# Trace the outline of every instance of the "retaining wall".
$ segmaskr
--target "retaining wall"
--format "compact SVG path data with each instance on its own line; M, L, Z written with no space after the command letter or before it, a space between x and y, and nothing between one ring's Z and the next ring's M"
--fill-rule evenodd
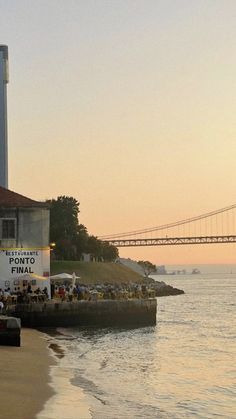
M101 327L112 326L136 326L134 327L156 325L157 300L154 298L152 299L113 300L86 301L84 300L73 302L58 302L50 301L43 303L19 304L15 306L11 309L11 314L20 318L23 326L34 327L66 327L78 325L79 326L97 326Z

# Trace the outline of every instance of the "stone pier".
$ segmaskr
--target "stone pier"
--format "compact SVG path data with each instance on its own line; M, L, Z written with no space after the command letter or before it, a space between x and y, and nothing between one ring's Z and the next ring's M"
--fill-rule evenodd
M22 326L33 327L59 327L82 326L90 326L103 327L114 326L122 327L131 326L138 327L156 325L156 320L157 302L154 297L149 299L112 300L106 300L88 301L84 300L72 302L55 302L54 300L43 303L17 304L11 308L11 315L21 318Z

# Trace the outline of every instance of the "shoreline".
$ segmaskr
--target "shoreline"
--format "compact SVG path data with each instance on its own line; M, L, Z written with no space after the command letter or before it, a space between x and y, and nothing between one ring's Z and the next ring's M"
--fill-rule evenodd
M32 419L37 417L44 407L45 403L56 393L51 385L50 381L50 369L56 362L49 350L47 340L44 334L34 329L21 328L21 347L0 346L2 366L1 371L0 392L1 416L7 419Z
M47 346L56 362L50 365L49 373L50 379L50 385L53 390L53 393L51 397L47 399L43 406L41 411L37 414L36 419L66 419L88 419L92 418L89 407L88 398L81 387L75 386L72 384L73 374L67 359L64 363L65 349L62 344L57 342L52 333L52 330L47 330L43 331L39 331L44 335L48 345ZM63 334L58 331L58 334Z
M61 363L64 357L64 351L63 346L57 343L52 336L45 331L39 331L35 329L21 328L21 347L4 346L0 346L0 350L2 365L1 371L0 392L1 416L5 419L58 419L67 417L67 419L90 419L91 417L85 395L82 389L71 384L72 374L68 365ZM68 400L71 400L70 407L68 405Z

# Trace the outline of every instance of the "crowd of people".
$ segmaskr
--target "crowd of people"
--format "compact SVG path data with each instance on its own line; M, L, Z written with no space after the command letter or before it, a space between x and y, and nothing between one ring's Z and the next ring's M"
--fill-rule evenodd
M71 285L73 284L63 283L65 284L51 282L51 300L68 301L86 300L91 301L110 299L117 300L115 299L152 298L156 296L155 284L147 284L149 285L135 283L123 284L110 284L108 283L91 285L79 284ZM0 288L0 312L3 312L8 305L17 304L25 304L33 302L44 302L49 300L48 290L47 287L41 288L36 288L32 289L31 283L29 283L21 288L16 286L13 291L9 287L4 290Z
M147 286L143 284L125 284L121 285L115 284L104 284L90 285L80 284L76 285L62 284L57 284L51 283L51 299L59 299L62 301L85 300L112 299L114 299L148 298L155 297L155 288Z
M37 297L37 300L41 298L41 302L49 299L48 291L47 287L42 288L41 290L38 286L37 288L33 290L31 284L26 284L28 285L23 285L23 287L16 287L12 290L8 287L4 289L0 288L0 312L3 312L5 308L9 305L14 304L19 304L21 303L26 304L32 301L34 297Z

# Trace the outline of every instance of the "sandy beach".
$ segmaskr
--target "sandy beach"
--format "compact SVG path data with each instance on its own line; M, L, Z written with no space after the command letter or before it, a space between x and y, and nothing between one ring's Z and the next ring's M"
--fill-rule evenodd
M22 329L21 334L21 347L16 347L0 346L1 362L0 400L0 418L5 419L34 419L38 413L42 410L46 402L54 393L53 389L49 384L50 381L49 372L50 365L55 364L55 360L50 356L50 352L47 346L48 343L43 334L33 329Z

